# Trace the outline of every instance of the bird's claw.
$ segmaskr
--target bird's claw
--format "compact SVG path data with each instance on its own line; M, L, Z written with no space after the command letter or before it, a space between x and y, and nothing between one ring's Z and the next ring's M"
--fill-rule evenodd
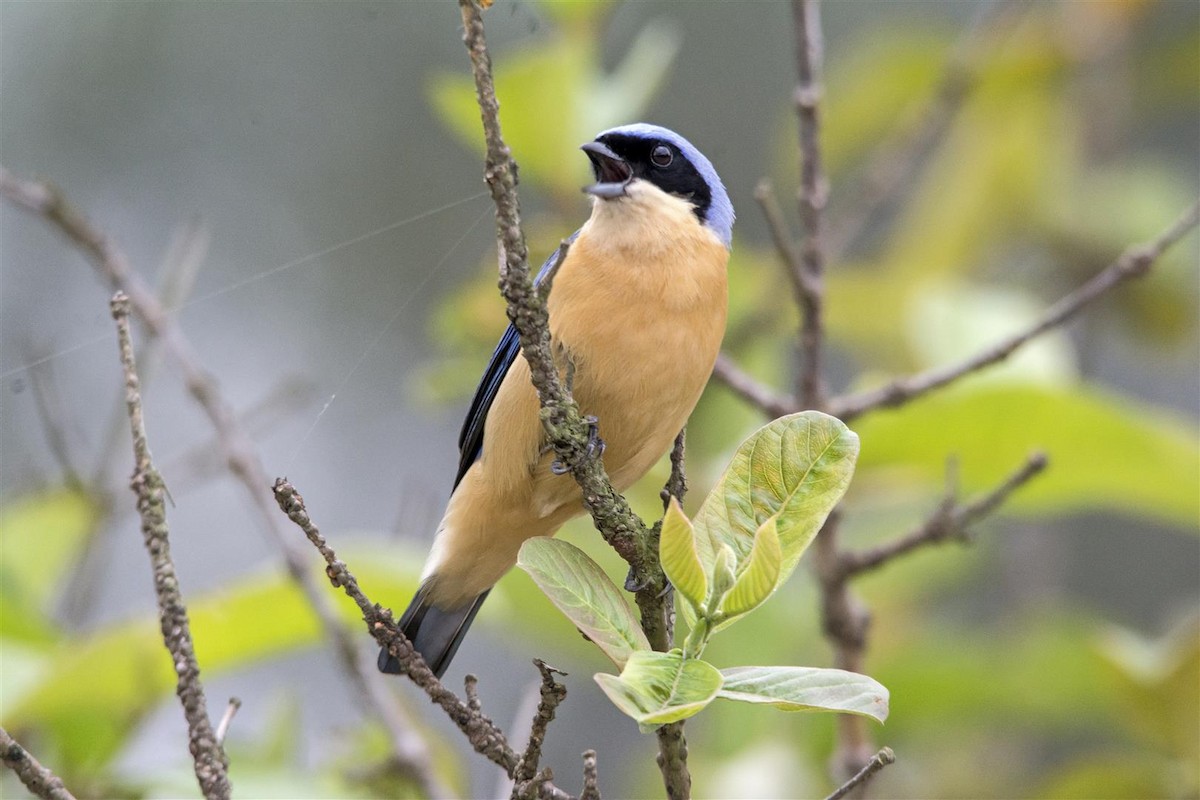
M588 437L584 449L586 459L591 460L599 458L605 453L606 443L599 435L599 421L596 416L588 415L583 418L588 427ZM556 459L550 463L550 471L557 476L568 474L572 468L560 459Z
M600 458L606 450L606 443L599 435L599 419L593 415L584 416L584 420L588 427L588 439L586 447L586 452L589 459L593 459Z
M639 583L635 575L633 568L631 567L628 572L624 583L624 587L627 592L636 593L642 591L650 585L650 581L648 580Z

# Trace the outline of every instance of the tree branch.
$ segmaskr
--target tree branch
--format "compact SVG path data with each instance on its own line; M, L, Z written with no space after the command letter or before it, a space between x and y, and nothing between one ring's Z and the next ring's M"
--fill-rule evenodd
M601 800L601 795L598 785L597 755L595 750L585 750L582 755L584 763L583 773L584 777L583 788L578 800Z
M7 733L4 728L0 727L0 758L6 767L13 771L31 793L44 800L75 800L74 796L65 787L63 781L50 770L44 766Z
M860 789L880 771L885 767L895 762L894 752L888 747L884 747L875 754L854 776L832 793L824 800L840 800L856 789Z
M130 485L136 495L143 535L153 568L162 635L178 676L176 691L184 708L195 772L205 798L228 800L231 790L227 775L228 760L209 720L199 668L190 631L188 615L169 548L169 532L165 508L166 487L151 459L147 439L129 322L130 304L127 295L119 291L111 301L111 310L117 326L119 351L125 379L125 398L132 436L135 469Z
M823 279L825 256L822 239L822 217L828 195L828 186L823 167L820 143L820 119L819 106L823 90L821 83L823 48L819 0L793 0L798 81L794 96L798 116L801 165L799 200L801 225L804 236L800 254L803 271L797 271L793 279L798 295L802 316L800 338L802 361L798 375L795 393L804 408L821 409L824 404L822 361L823 329Z
M919 548L953 539L968 541L970 525L993 512L1014 492L1046 469L1048 460L1045 454L1038 452L1030 455L1022 466L1011 474L1004 482L991 491L965 504L960 504L957 498L957 484L954 468L949 469L946 493L937 510L914 529L891 542L860 552L843 552L840 563L843 579L848 579L883 566L894 559Z
M794 398L778 395L773 390L759 382L739 367L726 352L721 352L714 365L713 376L741 398L768 416L773 418L792 413L800 409Z
M443 710L466 737L474 750L502 768L511 778L521 758L508 744L503 732L481 711L474 678L468 675L466 686L467 701L462 700L439 680L395 623L391 611L371 602L365 595L345 563L339 560L309 516L300 493L284 478L278 478L273 486L276 502L289 519L300 528L326 561L326 574L335 588L340 588L358 605L371 636L396 659L403 673ZM551 796L556 800L570 800L570 795L550 785L541 790L543 796Z
M555 680L554 674L566 676L566 673L549 666L539 659L534 659L533 663L540 672L542 680L540 698L530 731L529 741L513 773L512 800L536 800L544 783L537 780L541 749L544 742L548 726L554 719L557 707L565 698L567 693L566 687Z
M42 183L20 180L0 166L0 194L52 224L80 250L110 286L128 294L131 309L143 323L149 335L161 341L164 351L181 372L185 386L209 419L231 473L241 482L276 548L282 556L288 573L317 615L356 691L361 710L380 719L388 733L396 761L432 798L448 797L452 793L435 778L425 742L411 729L396 698L391 695L382 675L376 670L373 660L359 652L329 601L307 570L305 555L294 545L274 510L265 489L270 483L256 450L212 378L202 369L191 345L149 287L133 269L122 251L56 190Z
M473 0L459 0L464 28L463 40L470 57L486 147L485 178L496 206L498 249L500 257L500 290L507 303L507 314L518 332L521 345L542 410L541 419L548 438L560 462L567 467L582 490L583 503L606 542L631 566L627 587L634 591L643 629L655 650L665 651L671 647L669 594L666 580L659 563L657 532L649 529L612 486L600 457L591 454L589 427L560 375L553 356L546 299L534 286L529 273L527 248L521 224L517 188L517 167L503 138L480 6ZM691 793L682 723L674 723L659 730L659 761L669 797L674 800L685 798ZM565 255L565 242L559 253L560 264Z
M1181 216L1157 237L1146 243L1129 247L1113 262L1089 281L1051 306L1029 327L958 364L934 369L895 381L881 388L832 399L828 405L829 412L847 422L875 409L901 406L918 397L1006 359L1030 341L1068 322L1093 302L1127 281L1143 277L1162 254L1200 223L1200 201L1183 212Z
M242 701L236 697L230 698L225 712L219 722L215 733L218 744L223 744L234 717L242 705Z

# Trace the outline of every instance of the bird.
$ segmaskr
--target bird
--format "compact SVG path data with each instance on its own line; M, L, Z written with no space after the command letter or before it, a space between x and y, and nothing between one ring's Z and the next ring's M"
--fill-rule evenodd
M567 253L555 270L547 302L552 347L570 363L572 395L593 426L596 445L615 490L626 491L666 453L702 395L720 349L727 318L727 271L735 212L712 162L687 140L668 128L639 122L605 130L580 147L589 159L595 182L583 189L591 197L591 217L569 238ZM580 488L556 461L540 420L538 400L515 328L511 324L499 341L472 400L459 437L460 460L452 492L421 576L418 590L398 625L438 678L443 675L491 588L516 562L521 544L533 536L552 536L566 521L584 512ZM384 647L377 663L382 672L401 673L400 663ZM534 280L540 286L556 262L552 254Z

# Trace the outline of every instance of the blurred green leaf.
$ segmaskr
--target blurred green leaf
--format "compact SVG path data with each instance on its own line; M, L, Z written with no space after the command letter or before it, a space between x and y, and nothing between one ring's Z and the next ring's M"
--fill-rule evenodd
M903 408L874 414L856 423L865 445L860 468L905 467L928 482L943 483L946 456L957 453L964 491L977 492L995 486L1034 450L1044 450L1050 457L1050 469L1007 501L1006 510L1028 514L1056 514L1105 508L1156 518L1195 530L1200 512L1200 445L1196 429L1162 409L1085 386L1068 391L1035 385L967 385L926 397Z
M714 666L698 659L684 659L682 651L675 649L665 653L641 649L632 653L620 676L599 673L594 678L605 693L620 710L637 721L642 732L648 732L660 726L692 716L700 711L716 697L722 685L722 675Z
M1109 666L1108 673L1118 692L1118 699L1130 727L1156 748L1181 760L1195 757L1200 751L1200 727L1196 723L1200 716L1200 618L1193 615L1185 619L1159 640L1148 640L1128 630L1113 627L1100 641L1098 650Z
M887 718L889 707L889 694L886 688L868 676L836 669L797 667L737 667L721 670L724 681L719 697L742 702L768 704L785 711L828 711L863 715L883 723Z
M665 574L679 595L694 609L699 609L703 605L708 593L708 581L699 551L706 546L711 552L711 541L697 542L694 527L683 512L676 497L672 497L662 522L659 548L661 564Z
M598 565L581 550L568 542L547 537L533 537L522 544L516 564L528 574L563 614L619 667L623 667L634 652L651 648L632 610L622 594Z
M1043 784L1033 796L1047 800L1128 800L1132 798L1183 798L1196 796L1194 792L1180 791L1184 788L1177 778L1177 766L1143 754L1133 755L1126 753L1101 751L1073 761Z
M156 614L141 619L110 625L87 636L66 641L49 654L39 680L27 686L22 696L5 696L3 726L16 729L36 725L52 734L63 756L70 764L97 765L108 762L135 723L175 690L175 673L162 641ZM202 673L208 676L314 645L320 640L320 626L294 582L284 574L273 572L245 577L214 593L200 594L188 599L191 628ZM341 548L362 586L374 598L409 598L417 588L416 561L389 547ZM336 606L346 623L362 626L361 614L355 604L339 592Z
M750 554L745 561L735 583L722 599L718 611L732 619L748 613L766 601L776 589L780 578L783 556L777 529L777 516L767 519L756 532Z
M924 368L959 362L1032 325L1043 313L1043 304L1027 293L1017 289L990 286L984 287L947 280L928 282L909 302L907 331L917 366ZM1050 385L1069 386L1076 382L1078 374L1074 350L1067 335L1060 330L1039 337L1001 363L979 374L977 380L998 381L1022 380Z
M578 153L578 147L604 129L637 119L663 84L681 42L676 27L660 20L643 25L626 55L610 75L604 72L595 34L586 26L570 26L547 42L529 46L505 56L495 77L496 93L503 110L505 138L521 168L523 178L552 191L563 201L577 203L579 188L588 181L588 160ZM429 86L430 100L445 124L470 148L481 151L480 122L472 78L464 74L435 75Z
M74 561L88 535L100 521L102 510L90 496L81 490L63 487L8 502L0 512L0 545L5 555L0 572L5 600L18 598L27 608L35 608L44 613L62 588L63 573ZM8 633L11 625L23 625L21 615L7 613L0 616L0 633Z
M538 0L537 4L540 9L560 24L571 25L589 26L601 21L605 15L610 14L619 4L614 0L600 0L584 3L577 0Z
M778 418L751 435L738 447L728 468L701 507L692 523L716 541L731 545L740 563L748 557L758 530L769 518L775 517L783 558L780 581L785 580L849 484L858 450L858 437L837 419L818 412L809 411Z

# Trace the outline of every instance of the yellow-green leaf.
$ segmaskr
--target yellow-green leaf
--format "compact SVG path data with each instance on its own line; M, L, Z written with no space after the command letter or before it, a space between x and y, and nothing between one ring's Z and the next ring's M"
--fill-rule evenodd
M2 571L6 596L22 596L23 604L43 611L62 589L63 572L71 565L90 532L99 521L101 512L97 503L82 490L60 488L9 502L0 512L0 545L5 555Z
M704 708L717 696L723 681L721 672L706 662L696 659L686 659L678 648L665 653L647 650L632 653L620 675L596 674L595 679L605 693L620 710L637 721L643 732L692 716Z
M736 617L747 613L762 604L775 591L780 576L783 558L777 530L777 517L770 517L759 529L755 536L753 547L735 583L722 600L719 611L729 617Z
M535 537L526 541L520 549L517 565L528 574L559 610L618 666L624 667L631 654L641 650L650 650L650 645L627 601L601 568L584 552L568 542L547 537Z
M837 669L797 667L737 667L722 670L724 681L719 697L742 702L768 704L785 711L817 711L855 714L870 717L880 722L886 721L889 709L889 691L869 676Z
M757 531L769 518L774 517L783 560L780 581L786 579L849 484L859 449L858 437L837 419L813 410L778 418L757 431L740 445L727 469L692 522L700 533L733 548L740 564L749 556Z
M690 603L693 608L698 610L704 603L708 592L708 581L699 551L701 545L696 540L694 528L682 510L677 499L672 497L663 519L660 540L660 557L662 568L678 594ZM708 549L711 554L711 543Z
M999 483L1035 449L1044 450L1050 458L1050 469L1015 494L1005 505L1006 512L1046 515L1106 509L1152 517L1196 531L1200 510L1200 437L1195 426L1167 410L1084 385L1067 390L1035 385L967 385L922 399L903 408L871 415L856 424L865 441L870 442L860 467L903 467L934 485L942 483L946 456L956 452L964 494L982 491Z

